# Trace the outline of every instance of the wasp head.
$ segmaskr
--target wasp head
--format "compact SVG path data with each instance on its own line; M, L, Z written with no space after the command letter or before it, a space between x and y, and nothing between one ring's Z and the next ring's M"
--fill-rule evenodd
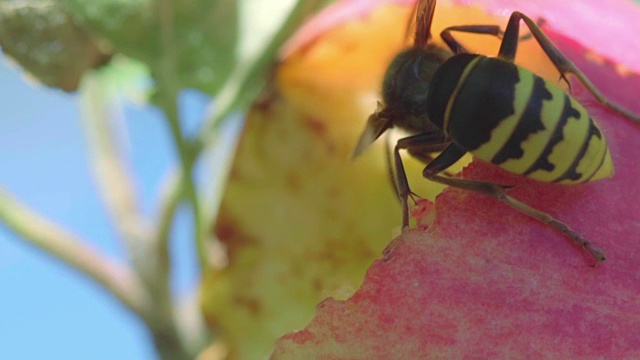
M365 128L354 151L354 157L361 153L387 130L393 127L398 127L414 134L429 131L437 127L429 119L427 115L427 99L429 94L431 81L438 67L451 55L434 46L413 47L406 50L397 55L387 70L383 84L383 93L384 105L378 103L378 107L374 113L370 115Z

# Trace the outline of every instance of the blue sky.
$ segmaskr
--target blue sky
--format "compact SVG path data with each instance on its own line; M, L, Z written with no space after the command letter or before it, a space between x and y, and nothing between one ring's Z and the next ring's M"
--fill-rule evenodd
M26 244L0 224L0 359L154 359L154 354L147 331L141 322L90 281ZM0 185L37 211L55 221L63 224L91 242L103 252L123 258L123 250L100 202L93 182L79 117L79 100L76 96L27 82L19 71L2 61L0 65L0 96L2 107L0 119ZM126 105L124 111L130 145L130 153L144 205L149 214L153 213L155 195L165 172L175 159L170 137L158 110L148 106ZM177 261L174 287L184 293L193 286L197 277L191 244L188 214L180 213L178 219L173 240L173 254ZM208 98L194 92L188 92L181 98L184 117L191 127L199 122Z

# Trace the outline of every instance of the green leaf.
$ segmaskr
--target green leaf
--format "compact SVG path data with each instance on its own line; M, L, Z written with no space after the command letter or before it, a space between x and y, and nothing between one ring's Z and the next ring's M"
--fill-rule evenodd
M57 1L47 0L30 0L26 1L0 1L0 44L4 53L14 59L35 77L46 85L55 86L67 91L72 91L77 89L80 78L85 71L107 63L111 56L107 50L93 39L87 32L76 24L73 19Z
M233 67L235 62L233 54L237 36L237 18L235 1L187 0L185 1L173 1L172 29L177 57L176 72L180 88L187 87L197 88L215 94ZM152 70L157 72L164 55L160 35L160 17L158 13L159 2L148 0L108 0L104 1L84 0L62 0L82 23L112 43L116 51L139 60L149 65Z

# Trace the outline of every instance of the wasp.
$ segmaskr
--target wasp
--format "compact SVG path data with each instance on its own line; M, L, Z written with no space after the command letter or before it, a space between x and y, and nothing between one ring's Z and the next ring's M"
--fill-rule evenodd
M629 119L640 123L640 116L612 102L603 95L576 66L559 51L536 23L521 12L513 12L504 31L497 25L464 25L445 28L440 35L447 47L431 44L431 26L436 4L436 0L420 0L415 7L415 32L413 46L398 54L387 69L382 88L383 101L370 117L354 151L354 158L390 128L398 127L412 134L397 141L393 153L395 172L394 182L402 205L402 229L409 228L409 198L416 196L410 189L400 154L402 149L426 164L422 176L432 181L490 196L549 225L564 234L593 257L596 265L605 260L605 252L577 232L548 214L517 200L505 193L509 187L487 182L445 176L446 170L465 154L470 153L476 158L496 165L510 172L544 182L575 184L594 181L613 176L614 168L606 141L597 124L581 104L557 85L513 63L520 39L519 27L522 20L534 38L568 84L567 75L574 75L600 103ZM490 35L501 39L498 57L491 57L469 53L454 36L454 32ZM439 153L434 159L431 153Z

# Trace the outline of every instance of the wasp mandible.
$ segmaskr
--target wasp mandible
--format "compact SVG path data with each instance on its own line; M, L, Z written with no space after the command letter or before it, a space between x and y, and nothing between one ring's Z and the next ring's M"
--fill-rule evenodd
M383 102L369 118L354 152L355 157L391 127L399 127L413 135L398 140L393 153L395 168L395 181L402 208L402 225L405 230L409 225L409 198L414 196L409 187L400 153L402 149L427 164L422 175L432 181L490 196L553 227L564 234L593 257L597 264L605 260L605 252L578 233L546 213L524 204L506 194L507 187L488 182L470 180L440 175L466 153L507 170L539 181L569 184L589 182L613 176L614 169L607 143L599 127L580 103L555 84L513 63L518 47L520 22L524 22L537 42L568 84L567 75L574 75L599 102L624 117L640 123L640 116L608 100L572 62L561 53L533 20L519 12L512 12L504 33L498 25L464 25L445 28L440 35L447 48L430 43L431 27L436 0L420 0L415 7L415 33L413 46L398 54L387 70L382 86ZM454 38L454 32L490 35L502 39L497 58L470 53ZM441 152L434 158L430 157L433 152Z

